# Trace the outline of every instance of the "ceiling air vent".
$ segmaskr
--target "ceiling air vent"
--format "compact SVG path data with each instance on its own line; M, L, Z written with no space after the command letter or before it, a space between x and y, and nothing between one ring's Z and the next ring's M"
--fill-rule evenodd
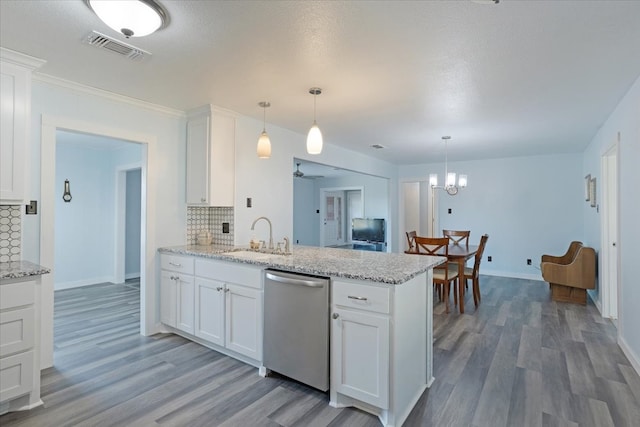
M84 40L85 43L98 48L107 50L125 57L132 60L140 60L147 56L151 56L151 53L143 50L100 33L96 31L92 31Z

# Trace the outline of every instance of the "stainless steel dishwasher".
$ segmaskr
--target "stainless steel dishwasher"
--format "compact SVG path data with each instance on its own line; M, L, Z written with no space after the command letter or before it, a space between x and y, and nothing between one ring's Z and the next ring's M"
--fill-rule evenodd
M264 343L263 348L264 366L268 369L323 391L329 390L329 278L295 274L276 270L266 269L265 273L264 292Z

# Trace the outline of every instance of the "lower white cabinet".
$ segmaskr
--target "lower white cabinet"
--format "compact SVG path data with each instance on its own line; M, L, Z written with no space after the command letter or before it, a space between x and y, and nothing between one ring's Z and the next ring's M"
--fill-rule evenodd
M389 386L390 320L389 316L360 312L336 307L333 311L332 339L331 339L334 368L332 379L332 386L337 392L386 410L389 403Z
M259 290L227 283L226 288L226 311L225 344L227 348L261 362L262 358L262 338L263 324L262 303L263 293Z
M39 308L41 276L0 280L0 415L9 411L29 409L42 404L40 397L40 325Z
M221 282L198 277L195 281L196 298L195 327L195 335L216 345L225 346L224 326L225 318L225 285Z
M262 362L263 309L262 268L237 263L177 256L162 254L161 259L162 266L160 283L161 291L161 319L162 323L193 335L207 342L228 350L258 362ZM179 268L181 272L171 271L164 268ZM174 257L171 264L167 261L167 257ZM184 273L191 272L193 276Z
M161 260L163 269L161 271L160 288L161 300L161 322L167 325L181 330L188 333L193 334L195 330L195 300L194 277L190 274L193 270L193 259L185 257L167 256L163 255Z

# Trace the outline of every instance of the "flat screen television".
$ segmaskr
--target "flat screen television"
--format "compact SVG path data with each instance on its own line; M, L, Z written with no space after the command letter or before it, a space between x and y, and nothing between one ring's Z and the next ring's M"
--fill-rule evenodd
M366 218L352 218L352 240L355 241L381 242L385 242L385 219L376 218L372 219Z

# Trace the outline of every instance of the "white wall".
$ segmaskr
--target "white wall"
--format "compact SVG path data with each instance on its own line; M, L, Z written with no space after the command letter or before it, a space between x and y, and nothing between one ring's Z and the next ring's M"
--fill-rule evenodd
M261 221L253 232L250 229L251 224L258 216L267 216L273 223L273 241L281 241L286 236L290 238L293 234L293 159L297 158L373 175L389 178L392 188L396 187L396 166L386 162L368 157L331 144L340 142L332 141L325 136L325 145L322 154L313 156L306 153L306 136L279 127L267 125L267 129L272 143L272 155L270 159L259 159L256 154L257 139L262 130L263 122L242 116L237 119L236 134L236 186L234 220L236 244L246 245L255 233L258 238L264 240L268 232L265 223ZM397 224L397 195L391 194L389 198L390 220L390 224ZM252 208L246 208L246 197L252 197ZM395 239L396 229L394 225L390 230L390 238Z
M637 276L637 269L640 258L640 250L636 247L640 239L640 197L637 192L640 178L640 77L632 86L608 119L599 130L584 153L582 176L590 173L601 181L601 157L617 138L617 133L620 132L620 139L618 156L619 162L618 176L619 180L619 237L618 241L619 271L618 341L633 364L640 373L640 333L638 327L640 323L640 289ZM582 202L582 213L584 220L584 238L586 245L594 247L599 253L601 246L601 211L589 207L588 203ZM602 201L602 185L596 185L596 200ZM596 292L592 294L599 301L601 296Z
M560 155L497 159L465 162L449 162L449 170L468 174L469 185L455 196L450 196L441 190L436 191L438 201L436 235L441 235L441 229L471 229L471 243L478 243L482 234L490 234L482 266L483 274L541 279L539 268L541 254L563 254L571 240L581 240L583 231L582 207L583 203L583 177L580 153ZM429 173L440 173L441 181L444 167L439 163L399 167L399 181L428 180ZM490 263L486 261L489 254L494 260ZM532 260L531 267L526 264L527 258ZM452 214L447 213L450 207Z
M59 193L55 199L56 208L55 223L55 289L62 289L104 282L114 282L115 213L113 207L116 199L115 186L116 167L120 164L139 162L141 157L140 147L136 144L131 144L116 151L108 147L100 148L90 148L81 146L76 143L64 143L64 132L58 132L58 139L56 145L56 181L55 188ZM62 192L65 179L69 179L72 197L71 202L67 203L62 200Z

